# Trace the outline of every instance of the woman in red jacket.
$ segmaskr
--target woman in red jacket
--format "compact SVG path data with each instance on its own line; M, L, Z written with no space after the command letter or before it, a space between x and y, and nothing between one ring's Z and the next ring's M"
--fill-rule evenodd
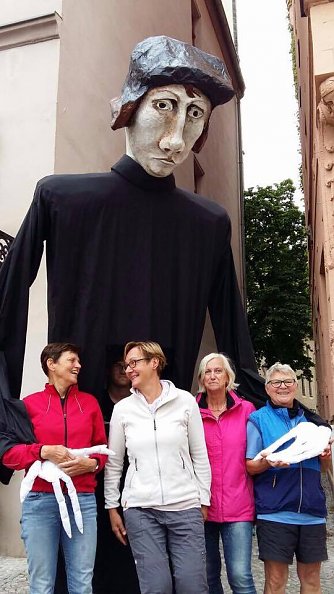
M246 426L249 415L255 410L253 405L237 396L233 390L236 386L234 373L227 357L217 353L211 353L202 359L198 370L199 392L197 399L203 422L208 453L212 473L211 498L205 529L207 560L207 575L210 594L224 594L221 582L221 559L218 540L222 539L228 581L233 594L256 594L251 568L252 528L254 517L254 504L252 479L247 475L245 463L246 441Z
M72 536L67 535L62 525L58 503L54 494L52 484L41 478L37 477L22 506L22 535L27 553L30 587L30 594L50 594L54 590L59 545L63 548L69 594L92 594L91 586L96 548L96 505L94 492L96 484L95 472L104 467L106 456L97 454L92 457L73 456L67 448L82 448L106 443L106 439L103 417L96 399L92 395L78 391L77 380L81 366L77 346L65 343L52 343L45 347L41 355L42 368L48 377L48 382L43 391L32 394L23 399L33 427L37 443L16 445L4 454L2 460L5 465L14 470L28 469L37 460L49 460L55 463L71 478L76 489L83 519L83 534L77 527L74 519L72 505L65 487L65 483L61 483L70 519Z

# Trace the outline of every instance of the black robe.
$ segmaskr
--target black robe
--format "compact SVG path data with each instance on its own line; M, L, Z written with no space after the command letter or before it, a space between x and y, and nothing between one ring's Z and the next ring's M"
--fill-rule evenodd
M37 185L33 201L0 272L0 349L5 355L11 394L17 398L20 394L27 322L29 289L37 274L45 241L46 247L48 294L48 341L70 341L82 346L80 389L97 395L103 391L106 354L110 346L123 344L130 340L153 340L159 342L166 353L169 362L166 375L182 388L190 389L208 307L219 351L228 354L235 363L241 390L249 399L262 400L264 392L261 381L257 376L255 360L237 283L230 244L231 227L229 217L222 206L198 195L175 187L175 177L155 178L146 173L143 168L128 156L123 156L110 172L93 174L53 175L42 179Z

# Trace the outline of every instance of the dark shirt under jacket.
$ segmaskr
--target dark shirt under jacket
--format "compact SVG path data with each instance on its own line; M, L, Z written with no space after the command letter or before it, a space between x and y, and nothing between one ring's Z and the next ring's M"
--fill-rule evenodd
M93 594L140 594L138 580L134 561L131 550L129 545L125 546L121 544L113 533L111 529L108 510L104 508L104 471L97 474L96 502L97 500L97 546L93 582ZM114 404L110 398L106 389L99 400L105 423L107 436L109 433L109 426ZM121 489L123 488L126 471L128 467L128 462L126 457L125 461L123 474L121 480Z
M83 366L80 376L80 389L96 394L102 392L107 347L137 339L158 341L166 351L169 360L168 377L179 387L190 389L208 305L219 351L225 352L235 361L238 381L246 394L251 396L255 389L262 399L262 384L257 381L255 360L238 289L230 244L230 221L225 209L218 204L198 195L175 187L174 175L158 179L147 174L139 164L126 155L109 172L93 174L55 175L44 178L37 185L33 202L0 272L0 351L5 351L11 394L17 398L20 392L26 335L29 289L38 271L45 241L48 279L48 341L70 341L81 345ZM248 378L255 373L255 384L249 389Z

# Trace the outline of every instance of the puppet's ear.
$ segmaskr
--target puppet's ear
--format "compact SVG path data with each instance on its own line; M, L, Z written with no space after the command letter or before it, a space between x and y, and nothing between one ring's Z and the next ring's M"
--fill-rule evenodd
M120 114L121 108L122 106L121 97L114 97L114 98L110 100L111 116L111 127L113 128L117 119Z
M141 97L136 100L123 103L122 97L116 97L110 100L111 114L111 128L114 130L131 125L131 119L138 107L141 100Z

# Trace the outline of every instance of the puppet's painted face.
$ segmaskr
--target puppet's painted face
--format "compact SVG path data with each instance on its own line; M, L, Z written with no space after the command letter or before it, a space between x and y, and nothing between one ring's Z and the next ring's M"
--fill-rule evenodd
M126 130L127 154L139 163L145 170L149 174L156 177L165 177L171 174L177 165L181 164L185 160L196 141L201 135L210 115L211 109L210 101L201 91L192 87L192 93L182 85L166 85L148 91L141 102L130 125Z

